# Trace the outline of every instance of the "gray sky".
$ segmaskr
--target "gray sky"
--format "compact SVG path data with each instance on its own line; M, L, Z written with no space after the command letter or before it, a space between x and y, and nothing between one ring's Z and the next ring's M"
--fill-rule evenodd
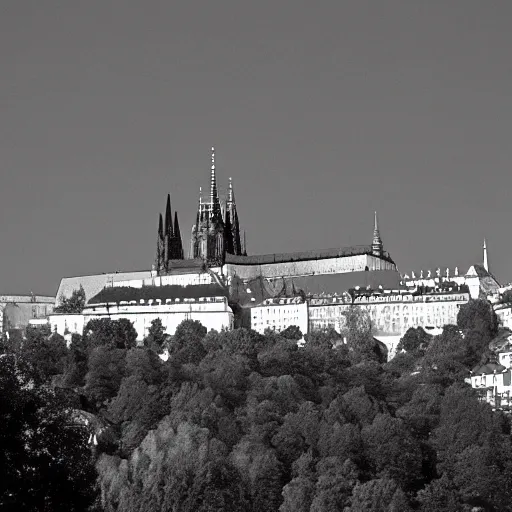
M154 258L158 213L164 209L167 191L178 211L186 251L200 187L208 189L210 146L216 145L219 183L223 189L232 175L241 223L246 230L249 254L366 244L372 242L373 210L378 210L384 244L402 271L480 263L483 236L487 237L491 269L502 282L512 280L509 258L512 251L510 191L512 187L512 1L329 0L315 2L294 0L213 1L2 0L0 7L0 171L1 258L0 289L1 293L56 293L60 277L120 270L148 269Z

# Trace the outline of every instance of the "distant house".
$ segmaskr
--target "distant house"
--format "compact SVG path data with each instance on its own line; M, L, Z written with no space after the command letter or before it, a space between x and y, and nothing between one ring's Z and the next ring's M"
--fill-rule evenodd
M478 365L471 370L471 386L476 390L481 400L486 402L497 409L511 410L512 402L512 346L510 345L506 348L498 353L498 361L493 361Z
M54 310L55 297L35 295L0 295L0 334L11 329L23 330L30 324L45 319Z

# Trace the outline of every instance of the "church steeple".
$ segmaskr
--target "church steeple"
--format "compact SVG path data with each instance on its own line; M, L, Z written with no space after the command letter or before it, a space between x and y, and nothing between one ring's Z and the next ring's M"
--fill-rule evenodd
M172 252L171 241L173 232L172 221L172 214L171 209L170 194L168 194L167 199L165 215L164 238L164 259L163 266L167 269L168 265L168 261L171 257L171 250Z
M216 177L215 152L215 148L213 146L211 149L211 165L210 188L210 193L211 215L211 219L218 221L222 219L222 215L218 192Z
M483 248L483 265L486 271L489 272L488 258L486 242L486 240L484 237Z
M240 229L232 181L229 177L229 186L227 196L223 196L222 205L220 200L216 174L217 170L215 148L211 147L210 174L210 190L209 199L204 200L200 192L196 221L191 232L190 254L191 258L202 258L210 267L217 267L224 263L226 253L237 255L242 255L242 246L240 238Z
M372 255L381 257L383 254L383 245L378 225L377 213L375 210L374 215L374 228L372 244Z
M159 214L159 223L158 230L157 243L155 263L156 270L159 272L163 264L164 252L164 238L163 223L162 214Z
M240 234L240 229L236 205L232 181L231 176L229 180L228 197L226 203L225 229L226 247L226 252L236 255L242 255L241 241Z
M165 227L164 236L168 235L170 239L173 233L172 218L171 206L170 195L169 193L167 196L166 210L165 213Z
M174 221L173 244L173 253L172 255L173 259L183 259L184 255L180 230L179 226L178 217L177 211L175 211Z
M234 195L233 190L232 179L233 178L229 177L229 181L228 198L228 202L230 203L234 203Z

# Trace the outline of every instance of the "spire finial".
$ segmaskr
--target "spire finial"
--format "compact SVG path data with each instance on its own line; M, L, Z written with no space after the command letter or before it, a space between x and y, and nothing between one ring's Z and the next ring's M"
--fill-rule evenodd
M376 256L383 256L383 244L381 239L379 230L378 225L377 213L375 210L374 215L374 228L372 246L372 254Z
M233 178L229 177L229 185L228 200L231 204L233 201L233 192L232 179Z
M487 248L486 244L486 240L484 237L483 246L483 265L484 267L487 272L489 271L488 260Z
M171 203L170 194L168 194L167 197L166 209L165 214L165 219L164 236L167 235L172 236L173 231L172 220L171 207Z
M211 203L213 206L215 195L216 184L215 163L215 149L212 145L211 152L211 180L210 197Z

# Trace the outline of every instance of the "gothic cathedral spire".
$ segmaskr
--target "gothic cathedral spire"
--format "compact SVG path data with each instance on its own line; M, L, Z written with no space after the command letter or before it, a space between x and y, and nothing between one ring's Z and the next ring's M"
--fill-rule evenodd
M164 254L164 238L163 223L162 214L159 214L159 221L157 241L157 245L155 263L155 269L159 272L163 266Z
M375 210L374 217L374 228L372 246L372 255L381 257L383 254L383 245L378 225L377 213Z
M220 201L219 200L218 190L216 178L215 151L215 147L211 147L211 165L210 188L211 219L213 221L219 221L222 217Z
M236 255L242 255L241 239L240 234L240 229L234 193L232 179L230 176L229 181L229 185L227 202L226 207L226 252Z
M172 259L184 259L184 254L181 235L179 226L178 217L177 211L175 211L174 222L173 243Z

